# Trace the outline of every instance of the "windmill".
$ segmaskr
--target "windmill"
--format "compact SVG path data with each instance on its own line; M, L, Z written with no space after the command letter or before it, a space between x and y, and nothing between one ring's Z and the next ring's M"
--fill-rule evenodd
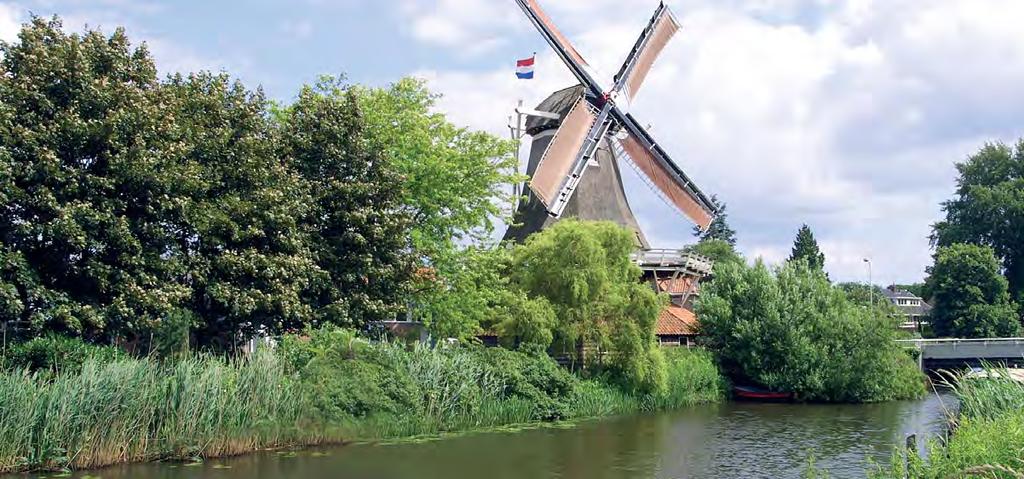
M619 159L626 160L637 170L643 180L668 203L703 229L709 225L717 211L711 201L671 159L663 149L633 116L619 107L617 99L631 101L637 94L658 55L681 26L664 3L660 4L608 88L603 88L593 77L586 61L534 0L515 0L522 10L581 84L554 93L533 110L526 111L526 132L534 137L528 169L529 181L528 201L519 205L515 223L506 233L505 238L520 241L564 215L589 219L614 221L636 232L639 245L645 249L649 247L626 200L618 164Z

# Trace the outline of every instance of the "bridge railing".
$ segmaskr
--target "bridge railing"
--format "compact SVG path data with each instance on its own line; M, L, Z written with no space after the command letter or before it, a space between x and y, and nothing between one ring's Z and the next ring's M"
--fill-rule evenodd
M988 338L970 339L948 338L897 340L897 342L909 348L915 348L921 350L921 358L929 360L995 360L1018 359L1024 358L1024 338L1015 337L1013 338Z
M952 346L963 345L979 345L983 346L990 345L1024 345L1024 337L1015 337L1011 338L980 338L972 339L950 338L911 339L896 340L897 343L908 345L928 346L933 345L948 345Z

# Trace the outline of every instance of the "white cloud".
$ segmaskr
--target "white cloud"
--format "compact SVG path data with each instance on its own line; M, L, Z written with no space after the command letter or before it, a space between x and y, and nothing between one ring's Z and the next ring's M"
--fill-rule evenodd
M0 3L0 40L6 41L10 42L16 40L24 19L21 9L14 5Z
M504 43L503 32L515 28L518 23L518 10L512 2L485 0L435 0L427 1L405 0L401 5L402 14L410 22L412 36L421 42L452 48L461 56L474 56L490 51Z
M810 223L827 255L829 271L836 280L864 280L863 257L871 257L878 282L920 280L931 257L927 239L931 223L940 217L939 203L953 192L954 163L990 139L1010 139L1024 133L1024 28L1024 3L1017 0L853 1L838 4L812 0L764 0L742 1L681 0L671 4L685 27L660 58L632 110L644 122L654 123L654 134L706 191L717 193L726 201L744 253L777 261L786 256L799 224ZM422 72L445 97L439 105L457 121L506 136L505 121L518 97L534 105L550 92L573 83L565 68L547 51L540 53L535 83L515 81L506 63L485 70ZM645 22L653 1L632 2L644 8L617 8L611 17L607 8L620 2L575 0L544 3L556 21L600 70L613 73ZM481 0L407 2L406 13L425 14L435 26L421 30L421 41L456 49L466 42L536 40L523 15ZM626 173L630 201L649 237L660 247L691 242L690 227ZM511 19L484 16L499 11Z

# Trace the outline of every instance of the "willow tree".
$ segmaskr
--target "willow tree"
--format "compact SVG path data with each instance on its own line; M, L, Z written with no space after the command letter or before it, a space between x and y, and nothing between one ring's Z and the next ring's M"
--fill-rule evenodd
M631 389L644 392L663 392L667 386L664 358L655 341L654 326L664 301L649 285L640 282L641 271L629 258L635 247L634 235L628 230L610 222L589 222L574 220L564 220L543 231L530 236L524 244L516 248L511 267L512 283L532 297L544 298L554 309L557 319L553 336L556 347L568 352L581 353L577 346L596 346L610 354L610 369Z

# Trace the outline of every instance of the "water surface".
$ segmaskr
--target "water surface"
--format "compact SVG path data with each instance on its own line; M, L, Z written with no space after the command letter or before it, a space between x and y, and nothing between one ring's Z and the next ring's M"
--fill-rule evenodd
M955 400L948 395L931 395L924 400L866 405L814 405L731 403L693 408L677 412L588 421L569 428L541 428L515 432L475 433L433 441L390 444L363 444L288 452L267 452L191 466L176 464L142 464L121 466L88 473L106 479L223 479L341 478L380 479L445 478L526 479L549 478L607 479L648 478L799 478L812 451L819 466L829 469L832 478L864 477L870 459L887 462L893 446L904 442L906 435L916 433L921 439L945 433L945 411Z

